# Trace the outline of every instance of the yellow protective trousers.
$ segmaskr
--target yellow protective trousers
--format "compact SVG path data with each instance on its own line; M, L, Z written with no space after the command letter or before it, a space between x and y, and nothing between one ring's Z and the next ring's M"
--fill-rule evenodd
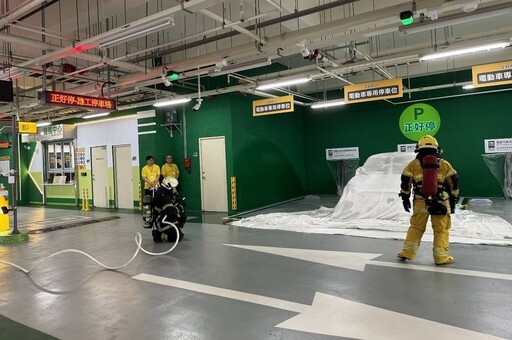
M437 264L451 263L453 260L449 253L449 232L451 225L451 220L450 213L443 215L431 215L427 212L425 199L415 198L413 204L413 213L410 220L410 224L404 244L403 249L397 256L404 257L410 260L414 259L426 228L427 221L430 215L434 236L433 245L433 252L434 262ZM448 211L450 211L449 202L447 201L439 202L446 206Z

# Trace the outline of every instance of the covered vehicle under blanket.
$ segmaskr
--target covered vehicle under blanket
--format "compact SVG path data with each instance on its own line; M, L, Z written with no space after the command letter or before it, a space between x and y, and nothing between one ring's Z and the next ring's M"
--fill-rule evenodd
M162 181L161 185L152 197L150 205L151 212L151 216L145 218L148 224L152 229L152 233L154 242L161 242L165 241L172 242L176 241L178 231L180 240L182 240L184 235L182 231L187 218L185 211L185 198L182 197L177 190L178 181L172 177L167 177ZM173 226L177 226L177 230Z

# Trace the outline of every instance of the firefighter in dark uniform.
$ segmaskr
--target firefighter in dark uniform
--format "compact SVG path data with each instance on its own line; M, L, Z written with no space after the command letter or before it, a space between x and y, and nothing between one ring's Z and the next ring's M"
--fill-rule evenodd
M181 197L176 188L178 185L178 180L173 177L167 177L163 179L160 187L156 192L153 199L153 205L155 212L155 218L152 233L154 242L160 242L164 241L173 242L179 237L179 241L182 241L184 235L182 231L187 218L185 211L185 198ZM176 230L170 223L174 224L177 228Z
M434 235L433 246L433 255L435 264L440 265L453 263L454 259L449 252L449 232L451 225L450 211L454 212L459 193L459 178L457 173L450 163L441 158L441 150L436 139L429 135L424 135L418 142L416 151L417 157L406 165L401 177L401 190L399 195L403 201L404 208L408 213L411 207L410 196L413 195L413 213L410 220L410 224L402 251L396 255L402 260L414 260L430 215Z

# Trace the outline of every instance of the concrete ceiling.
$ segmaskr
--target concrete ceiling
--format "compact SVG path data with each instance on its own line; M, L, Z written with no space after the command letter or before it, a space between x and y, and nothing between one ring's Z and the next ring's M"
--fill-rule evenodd
M162 58L163 65L181 73L183 83L176 83L189 91L193 97L198 95L186 78L203 79L223 60L234 65L265 57L283 66L285 70L266 74L268 67L261 69L262 75L248 79L238 79L238 85L221 89L206 89L204 94L237 91L248 91L263 96L267 94L254 91L255 82L286 76L309 75L316 81L296 88L306 104L312 101L307 95L320 90L339 89L346 84L396 77L411 77L467 69L473 65L512 60L512 47L491 51L427 62L419 62L419 56L440 49L470 46L492 41L512 41L511 15L512 0L470 0L478 5L476 12L464 14L462 6L469 0L419 0L415 2L402 0L224 0L59 0L48 1L29 0L0 0L0 20L4 30L0 32L2 69L0 79L13 79L17 86L19 113L24 120L38 120L42 117L59 118L82 113L74 109L46 107L38 101L38 92L44 89L96 96L116 96L121 107L139 102L150 103L159 97L172 95L176 87L161 87L162 66L154 67L155 56ZM491 6L501 6L509 11L490 17L411 34L401 34L398 29L400 25L399 12L415 8L415 23L423 16L428 22L436 12L440 20L453 14L472 15ZM167 17L174 18L174 26L106 48L100 48L99 44L123 29L125 25L143 25ZM319 49L323 60L306 60L301 56L298 42L304 39L307 50ZM17 105L6 103L0 107L0 114L11 115L18 112ZM65 63L77 68L76 73L64 68Z

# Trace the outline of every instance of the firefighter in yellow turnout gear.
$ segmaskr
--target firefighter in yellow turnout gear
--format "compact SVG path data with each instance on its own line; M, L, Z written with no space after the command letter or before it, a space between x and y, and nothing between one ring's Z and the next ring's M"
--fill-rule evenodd
M403 201L404 208L408 213L411 207L410 196L413 195L413 213L410 220L410 224L402 251L396 255L402 260L414 260L429 217L430 216L434 234L433 249L434 262L438 265L453 263L454 259L449 252L449 232L451 225L450 210L453 214L459 194L459 179L457 173L450 163L441 158L441 150L436 139L429 134L419 139L416 150L417 154L415 159L408 163L401 176L401 191L399 195Z

